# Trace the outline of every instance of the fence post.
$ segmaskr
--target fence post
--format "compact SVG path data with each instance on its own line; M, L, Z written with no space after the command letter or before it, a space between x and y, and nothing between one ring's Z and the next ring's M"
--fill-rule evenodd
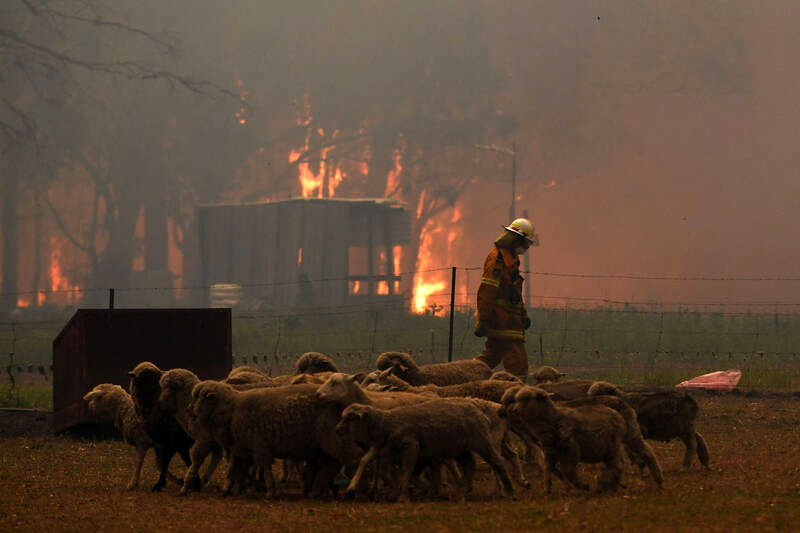
M115 289L110 287L109 292L109 309L114 309Z
M455 295L456 273L456 268L454 265L452 268L451 290L450 297L450 312L449 329L448 352L448 362L452 362L454 325L454 305Z

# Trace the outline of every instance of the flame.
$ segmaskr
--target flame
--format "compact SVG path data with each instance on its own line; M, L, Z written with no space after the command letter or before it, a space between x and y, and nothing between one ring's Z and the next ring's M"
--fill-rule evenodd
M555 180L551 180L551 181L543 186L546 188L551 188L556 186L557 184Z
M358 294L360 289L360 281L356 280L357 281L353 281L349 282L350 294Z
M377 294L382 295L388 295L389 293L389 285L387 281L383 280L378 282L377 290Z
M239 109L234 115L240 125L245 125L247 121L245 115L247 110L246 105L246 101L249 91L243 89L243 82L241 79L237 79L237 86L240 90L239 95L241 103L242 102Z
M461 235L461 207L457 204L450 213L446 211L427 222L422 234L417 265L418 270L426 270L453 264L458 255L457 242ZM433 296L441 296L449 291L451 274L449 269L444 269L431 272L420 272L414 277L413 300L413 312L422 313L432 309L435 314L440 307L431 301Z
M301 246L298 250L298 266L301 266L302 264L302 260L303 250Z
M396 148L393 154L394 168L391 169L387 177L387 182L384 194L385 197L389 197L397 191L399 181L403 168L401 161L402 161L402 152L400 148Z
M334 149L336 145L330 145L320 149L320 159L319 172L315 175L311 170L308 161L297 162L303 154L308 154L310 145L310 135L315 134L322 138L327 134L322 126L315 129L308 127L307 129L303 148L299 150L291 148L288 159L290 164L297 164L302 195L304 198L313 197L334 197L336 189L346 176L339 165L334 167L328 160L328 153ZM311 110L310 96L306 94L303 101L303 107L296 120L298 126L310 126L313 116ZM330 135L330 139L336 139L341 131L335 129ZM324 188L326 175L328 177L327 184L327 192Z
M64 292L64 297L60 299L68 304L72 304L77 302L79 295L80 288L77 284L72 284L63 274L61 265L62 251L56 240L55 236L51 236L50 243L50 260L49 275L52 292ZM38 293L39 300L43 303L43 293Z

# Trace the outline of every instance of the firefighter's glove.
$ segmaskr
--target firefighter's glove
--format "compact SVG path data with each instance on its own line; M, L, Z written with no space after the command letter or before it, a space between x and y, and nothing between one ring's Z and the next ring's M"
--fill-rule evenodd
M476 327L474 332L476 337L484 337L487 335L489 327L484 324L480 323Z
M531 325L531 321L529 317L526 316L524 319L524 330L525 330L529 329Z

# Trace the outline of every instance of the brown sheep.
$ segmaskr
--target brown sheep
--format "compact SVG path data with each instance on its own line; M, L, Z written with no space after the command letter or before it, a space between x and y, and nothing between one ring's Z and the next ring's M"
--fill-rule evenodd
M210 436L202 433L199 429L190 423L190 418L187 410L191 402L191 394L193 387L201 380L192 372L185 369L174 369L164 372L160 380L161 393L158 401L177 421L187 434L195 440L190 450L191 465L185 476L180 494L184 495L194 488L198 488L206 484L216 469L222 457L222 450ZM211 460L202 478L198 478L198 471L204 461L211 454Z
M536 384L557 382L566 375L566 374L559 371L551 366L541 366L529 374L529 377L533 379Z
M354 435L358 440L369 442L370 448L360 461L358 469L346 491L353 492L369 463L378 455L387 455L392 449L401 453L400 476L392 498L406 501L408 497L408 485L414 466L422 459L436 465L449 458L457 460L462 470L465 490L472 485L475 467L472 451L476 453L486 461L500 478L506 491L513 496L514 490L502 459L491 439L489 421L474 401L466 399L443 399L387 410L383 410L360 404L351 405L343 411L341 421L336 429L337 433Z
M523 383L521 379L517 376L506 371L495 371L489 378L490 380L507 381L513 382L521 384Z
M626 427L626 432L623 440L623 444L631 460L641 468L647 467L653 479L660 488L663 484L663 474L659 463L651 447L645 442L637 420L637 415L633 408L623 399L616 396L596 395L591 397L565 402L558 404L568 407L580 407L588 405L603 405L617 411L625 421Z
M430 384L416 387L410 385L406 382L391 373L391 369L386 369L378 378L378 382L389 387L387 390L393 390L418 393L430 392L442 397L473 397L499 403L504 392L510 388L521 386L519 382L496 380L487 380L471 381L452 385L440 386Z
M570 380L562 382L558 382L542 383L535 386L540 388L551 394L551 398L555 401L566 401L583 398L587 396L587 392L594 382L591 380Z
M279 385L275 380L259 368L252 366L240 366L231 370L224 382L233 385L267 384L275 386Z
M108 383L98 385L82 398L88 402L89 412L95 417L106 420L110 419L116 428L120 430L125 441L135 447L137 451L137 459L133 474L127 486L129 490L134 488L138 485L144 459L148 450L153 446L153 442L147 432L146 424L142 418L136 414L133 400L129 394L120 386Z
M709 468L709 453L704 437L694 429L699 407L694 398L684 391L672 390L658 390L651 392L624 392L613 384L598 381L587 391L591 395L612 395L625 399L637 413L637 420L644 438L659 441L668 442L676 438L681 439L685 446L683 467L689 469L696 455L704 467Z
M313 461L319 468L320 473L314 486L316 494L338 471L341 464L357 461L360 450L335 435L336 417L331 415L329 407L315 396L317 385L306 384L272 388L263 388L240 392L227 384L211 381L202 381L193 388L191 412L197 424L210 434L219 445L231 452L231 461L224 489L225 493L229 493L242 468L251 463L262 469L267 485L267 498L275 497L276 489L271 467L275 458Z
M488 379L492 373L490 368L482 362L472 359L462 360L446 363L418 366L409 354L402 352L385 352L378 357L376 364L378 370L385 370L392 367L392 373L414 386L429 384L442 385L449 385L471 381Z
M168 470L168 466L173 456L178 453L188 468L191 464L190 451L193 441L168 410L158 402L161 391L160 382L163 372L155 365L149 362L142 362L129 372L130 382L130 391L137 414L145 420L148 433L153 442L160 470L160 478L151 490L160 491L165 487Z
M315 374L325 372L334 373L339 371L333 359L329 356L325 354L317 352L306 352L296 361L295 374Z
M546 460L546 489L550 494L553 474L580 490L588 490L588 486L577 477L577 463L605 463L605 469L598 481L598 490L616 490L620 483L622 474L622 464L620 448L626 432L626 425L621 415L614 410L602 405L591 405L572 408L555 405L547 392L537 387L524 387L515 394L514 399L504 410L512 415L511 420L521 420L528 426L543 448Z

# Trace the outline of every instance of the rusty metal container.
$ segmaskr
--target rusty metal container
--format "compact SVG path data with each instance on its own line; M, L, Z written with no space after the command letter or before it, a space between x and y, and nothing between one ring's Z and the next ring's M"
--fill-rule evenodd
M106 382L122 385L127 391L129 379L126 374L141 361L149 361L164 369L180 367L193 371L201 379L219 379L225 377L232 367L231 309L79 309L53 341L53 387L54 431L59 432L78 424L93 422L82 397L97 384Z

